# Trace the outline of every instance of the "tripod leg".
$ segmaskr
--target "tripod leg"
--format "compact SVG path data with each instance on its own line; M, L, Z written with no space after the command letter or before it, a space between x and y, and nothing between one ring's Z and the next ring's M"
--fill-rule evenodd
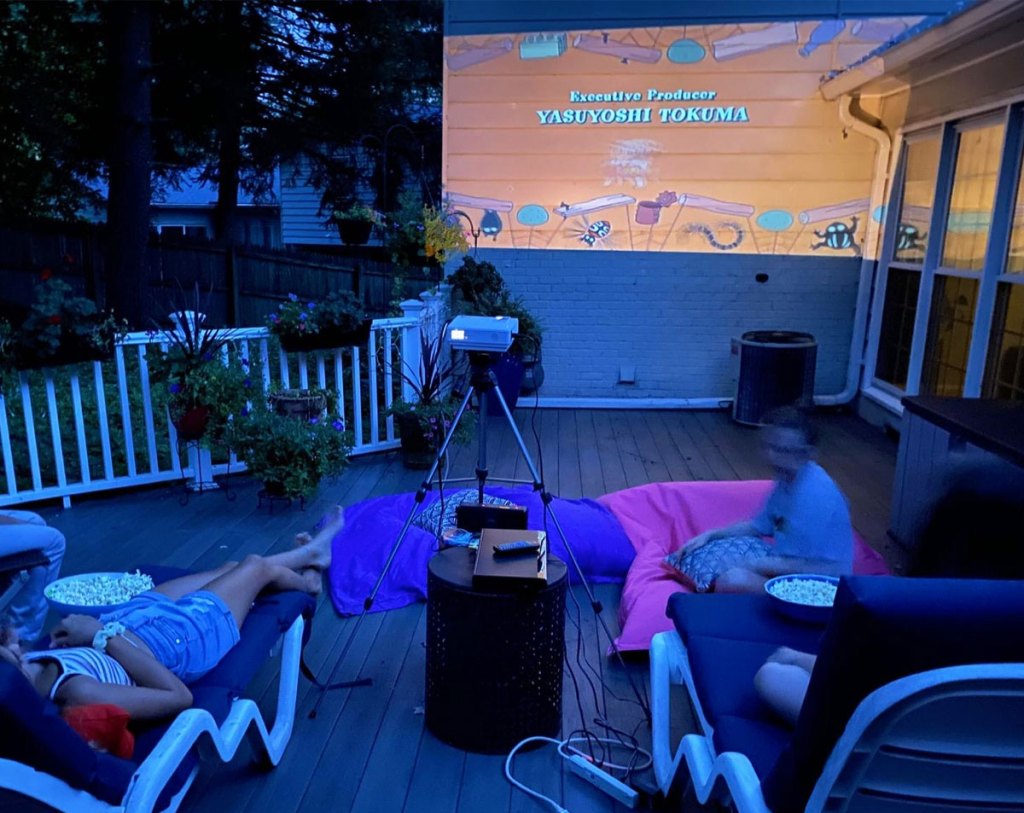
M415 496L415 500L391 549L379 577L364 602L363 608L354 625L326 681L321 684L320 693L314 706L309 715L310 720L315 718L327 690L336 687L332 685L338 670L345 659L359 629L366 613L371 609L376 598L404 540L415 516L423 502L432 480L463 416L468 407L473 393L471 388L461 403L450 428L431 466ZM363 685L362 681L356 681L354 685Z
M494 391L505 415L520 451L534 481L534 489L540 492L546 515L551 518L559 537L575 571L587 595L594 613L610 644L615 656L627 677L636 699L646 717L648 725L652 724L649 704L626 667L621 651L614 644L614 639L603 615L603 609L586 577L571 545L551 505L554 498L546 489L530 456L524 440L500 390L495 386Z

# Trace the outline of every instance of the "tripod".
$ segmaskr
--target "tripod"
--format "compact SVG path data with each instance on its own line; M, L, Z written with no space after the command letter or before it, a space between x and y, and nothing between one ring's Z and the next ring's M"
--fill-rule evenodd
M499 355L495 353L469 351L471 369L470 386L458 409L432 464L415 496L415 500L389 553L382 571L365 601L364 605L326 682L317 686L322 690L308 718L315 718L327 690L350 685L364 685L367 681L358 681L333 685L332 681L349 651L363 618L371 608L395 559L415 516L421 507L461 420L470 405L473 395L477 396L480 419L478 431L478 455L474 478L451 478L450 483L477 482L479 504L484 504L484 489L488 477L487 456L487 411L488 397L492 392L496 396L522 456L533 480L527 481L498 478L503 482L521 483L531 482L534 490L540 494L546 517L550 518L591 605L595 615L610 643L614 639L602 614L603 608L593 591L551 505L554 498L546 489L528 451L524 440L495 379L492 368ZM629 672L617 647L613 647L616 658L626 674L635 698L644 712L649 726L651 722L651 712Z

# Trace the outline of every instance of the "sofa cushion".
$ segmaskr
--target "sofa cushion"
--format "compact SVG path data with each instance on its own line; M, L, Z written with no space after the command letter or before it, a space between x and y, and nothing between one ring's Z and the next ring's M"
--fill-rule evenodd
M687 545L665 557L663 561L668 568L671 575L676 576L687 586L701 593L708 592L722 573L731 568L748 566L749 562L765 558L771 554L773 548L760 537L750 536L738 536L717 539L696 547Z
M1024 582L1014 581L848 577L841 580L833 613L826 630L802 710L792 737L762 785L767 803L775 813L802 810L826 761L857 705L872 691L899 678L928 670L964 664L1024 662L1024 636L1021 632L1021 620L1024 616Z
M719 638L773 643L778 646L786 646L808 652L818 652L824 627L796 622L780 614L775 608L771 599L766 594L718 594L698 595L680 592L671 596L668 602L667 612L683 642L687 645L690 635L711 636Z

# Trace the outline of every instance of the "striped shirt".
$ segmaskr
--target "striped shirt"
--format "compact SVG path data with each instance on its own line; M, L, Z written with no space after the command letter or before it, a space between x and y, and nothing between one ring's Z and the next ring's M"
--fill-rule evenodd
M75 647L28 653L24 656L27 661L55 661L60 668L60 674L54 682L49 693L50 699L54 699L59 688L67 678L77 675L86 675L102 683L133 687L135 683L120 663L109 655L87 647Z

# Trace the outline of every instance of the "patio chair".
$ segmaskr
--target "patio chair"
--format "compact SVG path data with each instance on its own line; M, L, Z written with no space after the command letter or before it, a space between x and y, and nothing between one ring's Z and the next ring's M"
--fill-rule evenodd
M315 606L313 598L297 591L267 595L258 599L242 627L240 640L215 669L190 686L194 705L170 721L135 731L135 751L130 761L95 751L64 722L51 701L41 699L25 678L12 665L0 663L0 788L36 799L56 809L73 813L176 811L199 771L199 748L205 755L229 762L247 733L264 763L273 766L279 762L292 733L301 653ZM243 691L274 649L280 648L281 665L275 718L268 727L254 701L243 697ZM146 568L158 582L182 573L166 568Z
M677 629L655 636L651 651L654 768L659 787L667 793L680 764L685 760L699 802L730 800L740 813L806 811L939 811L1024 810L1024 741L1019 728L1024 715L1024 638L1019 629L1024 611L1024 584L1008 581L852 577L842 579L831 618L824 631L779 618L767 596L672 596L667 610ZM754 692L753 676L766 657L781 644L819 654L797 725L792 730L773 718ZM683 737L674 750L669 740L671 685L685 685L700 731Z
M28 577L28 572L31 568L49 565L50 560L39 550L21 552L0 556L0 614L6 609L24 585Z

